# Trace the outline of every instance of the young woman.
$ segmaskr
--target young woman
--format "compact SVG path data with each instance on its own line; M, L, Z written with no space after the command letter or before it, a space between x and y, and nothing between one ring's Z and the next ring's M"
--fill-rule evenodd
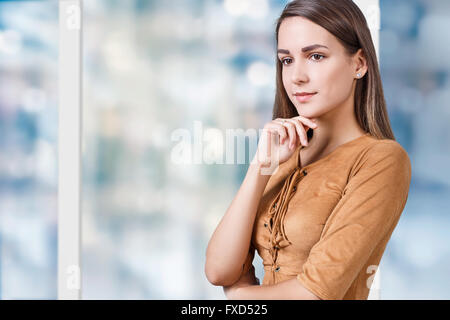
M376 55L368 26L362 13L352 0L297 0L289 3L281 14L276 27L277 51L277 88L272 121L266 124L255 156L240 188L209 242L206 254L205 274L212 284L223 286L228 299L367 299L372 280L387 244L407 201L411 176L411 164L407 153L395 139L389 123ZM256 249L263 260L265 275L261 286L255 276L252 263ZM270 175L261 173L273 164L273 154L277 155L277 169ZM270 144L272 137L279 137L279 143Z

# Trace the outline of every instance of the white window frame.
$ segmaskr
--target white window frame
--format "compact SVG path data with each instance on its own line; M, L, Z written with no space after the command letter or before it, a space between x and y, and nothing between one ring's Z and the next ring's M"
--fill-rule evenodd
M58 161L58 250L57 254L58 264L58 299L73 300L81 300L81 191L82 119L82 11L82 0L59 0L59 88Z
M380 24L380 7L379 0L353 0L358 6L364 14L367 21L375 48L378 62L379 62L379 46ZM381 300L380 294L381 292L380 283L381 271L379 266L369 266L367 270L367 284L371 283L370 291L368 298L370 300ZM372 275L373 270L376 272Z

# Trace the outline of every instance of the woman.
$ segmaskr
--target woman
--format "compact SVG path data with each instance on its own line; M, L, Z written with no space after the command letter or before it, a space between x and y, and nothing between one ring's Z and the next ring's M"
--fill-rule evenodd
M366 21L361 11L351 0L299 0L288 3L281 15L276 26L277 52L277 88L272 121L266 124L255 156L240 188L209 242L205 270L206 275L211 284L223 286L228 299L367 299L371 283L388 241L406 204L411 176L411 164L406 151L396 142L389 123L375 51ZM263 260L265 275L261 286L255 276L252 263L255 249ZM272 143L272 137L279 137L279 143ZM272 174L262 174L269 167Z

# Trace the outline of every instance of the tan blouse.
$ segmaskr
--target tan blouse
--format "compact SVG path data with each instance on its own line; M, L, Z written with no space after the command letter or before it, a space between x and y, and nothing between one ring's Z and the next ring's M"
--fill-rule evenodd
M341 145L324 157L303 167L301 166L300 145L289 160L281 164L276 172L269 179L258 207L249 252L243 268L243 274L253 267L252 263L256 249L262 259L265 273L262 285L269 285L295 278L305 287L322 299L367 299L375 270L378 266L387 244L405 206L408 195L411 176L411 164L407 153L398 142L388 139L379 140L368 133Z

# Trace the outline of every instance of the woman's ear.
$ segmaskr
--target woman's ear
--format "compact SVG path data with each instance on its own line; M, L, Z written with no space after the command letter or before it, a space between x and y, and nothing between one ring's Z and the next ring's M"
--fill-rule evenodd
M354 70L355 74L356 74L360 73L362 78L366 73L368 68L367 65L367 60L361 47L355 54L353 58L354 64Z

